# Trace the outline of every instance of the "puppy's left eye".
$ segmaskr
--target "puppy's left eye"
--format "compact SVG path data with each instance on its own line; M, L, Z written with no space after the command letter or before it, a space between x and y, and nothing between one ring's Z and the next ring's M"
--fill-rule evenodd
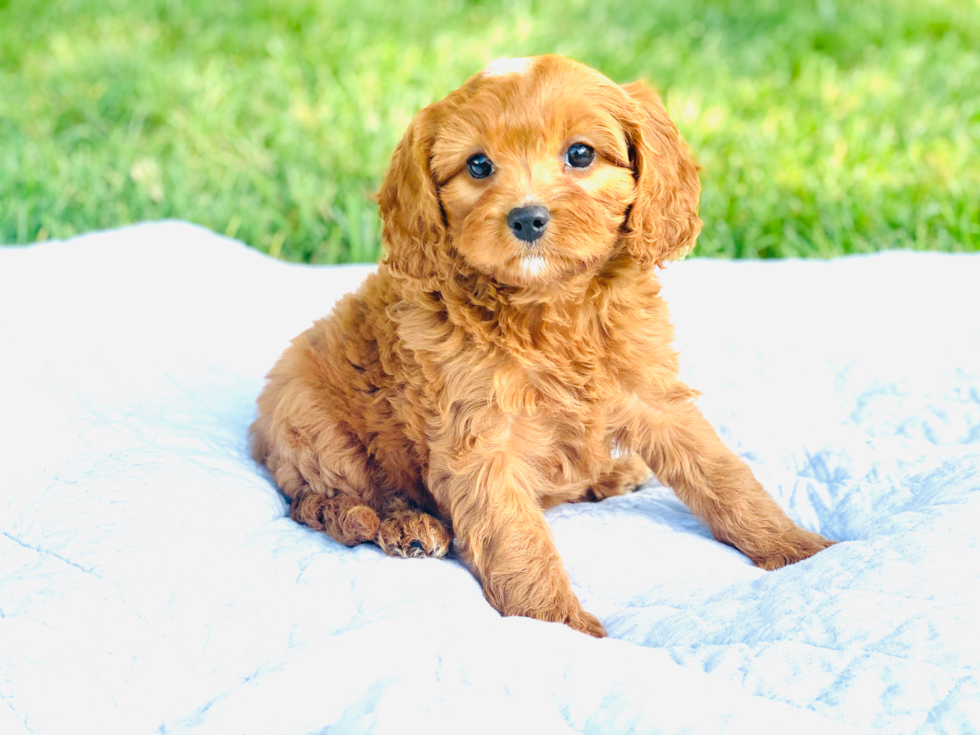
M582 143L571 145L566 154L566 160L569 165L576 168L584 168L589 166L593 161L595 157L595 153L594 149L587 145Z

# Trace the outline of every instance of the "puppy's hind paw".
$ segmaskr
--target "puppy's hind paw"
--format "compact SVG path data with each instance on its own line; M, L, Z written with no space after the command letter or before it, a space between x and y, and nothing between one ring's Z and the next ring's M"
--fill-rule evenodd
M376 542L388 555L406 558L421 558L429 556L437 558L444 557L449 550L453 536L439 520L428 514L413 510L402 510L392 514L382 521L377 533Z

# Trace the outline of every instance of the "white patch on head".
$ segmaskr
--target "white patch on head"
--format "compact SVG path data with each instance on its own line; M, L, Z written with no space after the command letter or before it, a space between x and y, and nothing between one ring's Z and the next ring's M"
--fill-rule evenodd
M524 74L529 70L533 62L533 58L505 58L492 61L482 72L484 76L502 76L508 74Z
M531 255L523 259L521 265L522 272L526 275L537 275L546 268L548 264L544 257L537 255Z

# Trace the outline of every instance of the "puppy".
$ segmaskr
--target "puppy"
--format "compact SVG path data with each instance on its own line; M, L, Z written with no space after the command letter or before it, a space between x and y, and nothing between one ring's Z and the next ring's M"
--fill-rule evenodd
M256 460L266 465L291 503L291 517L348 545L375 541L388 555L442 557L456 538L459 554L479 579L488 601L502 613L559 622L599 638L605 634L599 620L580 607L541 511L558 503L600 499L632 491L653 471L707 525L717 540L735 546L763 569L776 569L814 555L832 543L794 524L716 434L692 402L697 393L679 381L672 329L653 269L693 248L699 229L697 169L656 94L639 83L618 86L595 71L559 56L496 61L444 99L419 111L396 150L379 196L385 253L377 273L292 343L268 376L251 432Z

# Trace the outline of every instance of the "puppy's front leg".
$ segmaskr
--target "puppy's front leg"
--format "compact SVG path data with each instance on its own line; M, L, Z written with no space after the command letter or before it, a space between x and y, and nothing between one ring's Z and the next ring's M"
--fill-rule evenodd
M449 509L461 556L481 582L486 599L504 615L524 616L546 621L564 623L575 629L596 637L605 637L605 632L599 620L584 610L574 594L544 517L537 505L532 489L535 476L526 463L506 451L485 452L476 449L430 456L429 487L441 507Z
M724 445L696 407L684 401L654 407L637 400L630 407L626 443L644 459L663 484L672 487L679 498L698 516L704 520L716 539L736 547L761 568L772 570L806 559L834 543L817 534L798 527L782 510L754 477L748 467Z

